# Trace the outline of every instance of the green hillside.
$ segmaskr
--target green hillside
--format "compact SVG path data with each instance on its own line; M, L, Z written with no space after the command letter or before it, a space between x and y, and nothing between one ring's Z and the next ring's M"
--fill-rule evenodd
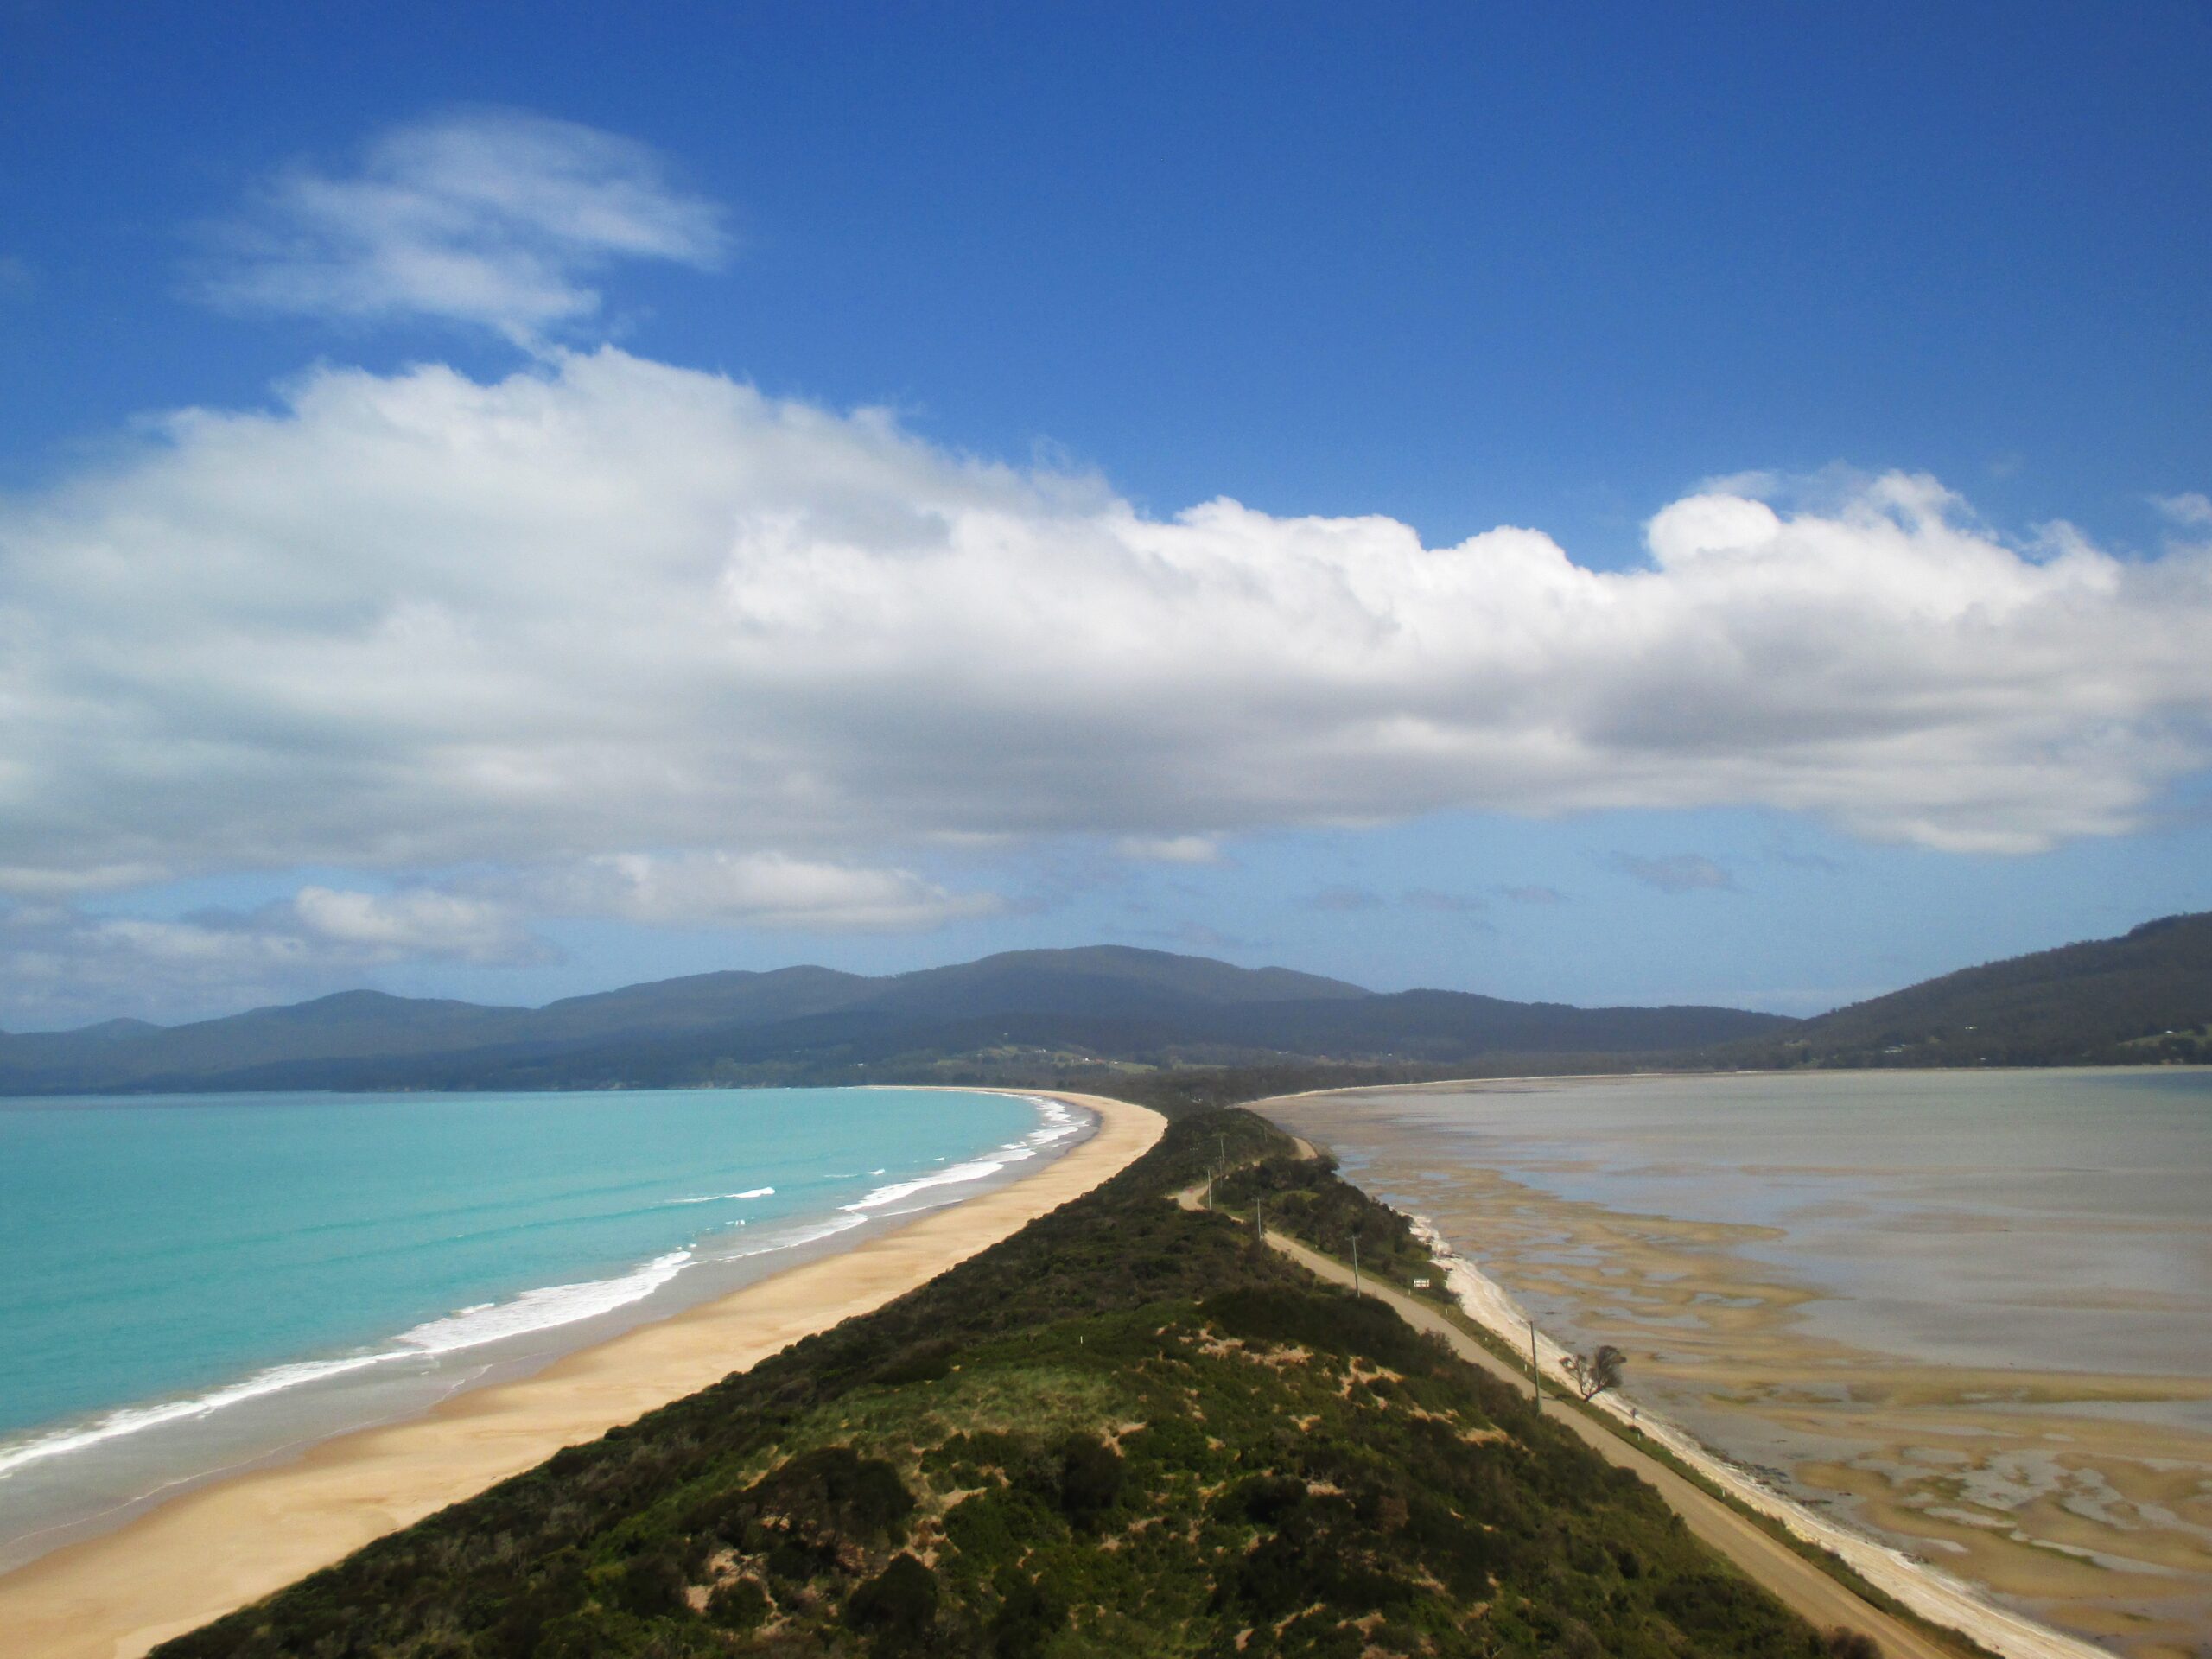
M1795 1065L1929 1065L2103 1064L2212 1061L2212 912L2150 921L2116 938L2075 944L1953 973L1819 1017L1775 1039L1732 1051L1738 1059Z
M1124 1174L913 1294L371 1547L269 1600L158 1649L164 1659L321 1655L360 1659L584 1659L747 1654L1537 1656L1771 1658L1827 1652L1823 1639L1696 1544L1656 1496L1379 1305L1319 1287L1228 1220L1173 1206L1224 1136L1232 1163L1288 1150L1284 1136L1248 1113L1186 1117ZM1317 1224L1370 1202L1326 1175ZM1376 1241L1389 1236L1387 1211L1369 1210Z

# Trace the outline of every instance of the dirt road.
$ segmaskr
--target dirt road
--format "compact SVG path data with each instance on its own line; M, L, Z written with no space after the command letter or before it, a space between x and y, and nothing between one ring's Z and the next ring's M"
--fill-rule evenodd
M1657 1490L1694 1535L1821 1630L1840 1626L1863 1632L1880 1643L1885 1659L1958 1659L1960 1649L1943 1645L1865 1601L1840 1582L1776 1540L1757 1525L1662 1463L1557 1402L1547 1402L1548 1414L1610 1463L1632 1471ZM1525 1373L1504 1363L1433 1306L1369 1277L1363 1282L1364 1293L1388 1303L1416 1329L1441 1336L1463 1358L1522 1389L1529 1385ZM1324 1280L1349 1287L1352 1281L1350 1269L1281 1234L1269 1234L1266 1243ZM1199 1207L1196 1189L1178 1196L1184 1208Z

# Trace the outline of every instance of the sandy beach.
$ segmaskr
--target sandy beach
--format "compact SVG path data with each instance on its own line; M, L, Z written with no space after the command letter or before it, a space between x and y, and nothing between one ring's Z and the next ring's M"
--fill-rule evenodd
M1630 1353L1629 1404L1642 1404L1641 1428L1679 1441L1678 1452L1909 1601L1914 1583L1935 1587L1958 1624L1987 1619L1952 1591L1964 1582L2031 1616L2073 1638L1981 1627L1976 1633L2001 1652L2091 1651L2080 1637L2138 1659L2192 1659L2212 1598L2212 1440L2201 1426L2212 1382L2198 1374L1982 1366L1900 1354L1808 1327L1815 1291L1774 1264L1777 1229L1618 1209L1569 1198L1471 1163L1455 1136L1416 1117L1363 1111L1354 1133L1350 1096L1267 1103L1278 1122L1327 1142L1361 1146L1360 1182L1429 1218L1441 1236L1468 1254L1452 1281L1464 1304L1484 1324L1519 1335L1523 1309L1537 1317L1550 1374L1567 1349L1609 1340ZM1554 1082L1519 1087L1529 1095L1560 1092Z
M281 1587L371 1541L655 1408L745 1369L797 1340L884 1305L1106 1179L1147 1151L1166 1126L1154 1113L1100 1096L1054 1094L1097 1116L1096 1133L1032 1173L868 1239L848 1251L808 1262L717 1300L566 1356L529 1377L460 1394L420 1417L322 1441L291 1461L195 1488L111 1532L64 1548L0 1579L0 1624L10 1655L29 1659L127 1659Z

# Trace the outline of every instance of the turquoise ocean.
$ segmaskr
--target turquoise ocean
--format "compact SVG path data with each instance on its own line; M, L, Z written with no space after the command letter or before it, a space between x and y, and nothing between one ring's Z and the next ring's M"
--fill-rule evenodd
M918 1211L961 1200L1073 1144L1089 1120L1057 1103L1001 1095L874 1089L363 1096L297 1094L0 1101L0 1569L17 1564L193 1481L273 1458L333 1433L409 1414L473 1383L527 1373L562 1353L852 1242Z

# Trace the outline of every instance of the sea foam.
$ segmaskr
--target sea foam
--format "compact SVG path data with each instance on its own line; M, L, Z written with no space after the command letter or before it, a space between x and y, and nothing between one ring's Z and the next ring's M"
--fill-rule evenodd
M537 1287L505 1302L480 1304L419 1325L395 1338L396 1345L372 1352L270 1367L237 1382L188 1397L114 1411L83 1424L0 1448L0 1480L23 1466L168 1424L192 1419L280 1392L401 1361L440 1356L613 1313L668 1283L693 1257L689 1249L669 1253L628 1274L604 1280Z
M411 1326L374 1351L271 1366L229 1384L184 1397L128 1407L0 1446L0 1481L29 1465L299 1388L381 1368L432 1363L444 1356L613 1313L656 1293L701 1258L689 1245L611 1277L535 1287L503 1301L476 1304ZM983 1179L1080 1129L1079 1116L1060 1103L1027 1096L1018 1097L1039 1113L1039 1128L984 1156L875 1188L832 1217L798 1225L749 1249L714 1251L716 1261L752 1258L812 1244L864 1225L878 1213L926 1190ZM775 1187L762 1185L740 1191L664 1201L680 1205L753 1200L774 1196Z
M398 1348L379 1357L402 1358L410 1353L446 1354L602 1315L640 1300L672 1281L694 1255L689 1249L667 1253L628 1274L613 1278L537 1287L505 1302L482 1305L418 1325L397 1337Z
M1041 1127L1017 1141L1002 1144L993 1155L952 1165L934 1173L878 1187L855 1202L841 1207L849 1214L880 1211L929 1189L983 1179L1005 1169L1008 1165L1036 1156L1039 1149L1077 1132L1083 1127L1077 1115L1062 1102L1037 1096L1017 1096L1040 1115Z
M772 1196L777 1192L775 1187L765 1185L738 1192L679 1198L664 1201L668 1205L683 1205L729 1201L749 1200Z
M236 1383L195 1396L114 1411L78 1426L0 1447L0 1479L4 1479L22 1467L168 1424L208 1414L216 1410L311 1382L374 1366L397 1355L368 1354L325 1361L302 1362L270 1368Z

